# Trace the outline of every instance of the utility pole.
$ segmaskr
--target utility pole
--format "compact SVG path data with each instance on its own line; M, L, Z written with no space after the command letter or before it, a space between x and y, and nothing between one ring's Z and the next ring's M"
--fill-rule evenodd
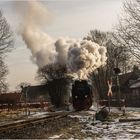
M117 82L118 94L118 100L119 110L121 110L121 99L120 96L121 98L120 93L121 95L120 90L120 86L119 77L117 73L116 79L117 77Z
M25 94L25 100L26 112L26 117L28 115L27 106L27 97L28 91L30 86L28 86L26 91Z
M115 68L112 70L114 70L116 77L117 91L117 101L119 109L120 111L121 109L121 101L120 96L121 98L120 93L121 95L120 90L120 86L119 77L119 73L121 73L120 69L119 68Z

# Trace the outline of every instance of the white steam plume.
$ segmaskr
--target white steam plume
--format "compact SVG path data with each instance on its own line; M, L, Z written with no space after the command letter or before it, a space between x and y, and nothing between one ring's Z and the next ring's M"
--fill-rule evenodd
M104 65L107 59L106 54L106 48L95 43L90 41L84 40L73 46L69 49L68 56L68 66L71 72L74 72L78 74L79 79L87 79L88 74L89 74L102 65Z
M42 26L43 28L45 23L46 24L49 17L48 11L46 9L42 4L36 1L28 1L28 6L26 10L26 15L24 19L23 27L22 32L22 37L26 44L29 49L31 50L32 54L32 58L33 62L34 62L40 67L41 67L49 63L55 62L54 61L55 49L50 45L52 45L54 41L53 40L49 35L44 32L43 33L43 29L41 30Z
M43 28L46 24L49 17L48 12L44 6L40 3L36 1L31 1L27 3L29 4L29 5L27 9L27 13L24 20L25 20L22 32L22 35L23 39L30 50L31 50L32 54L32 60L37 64L39 68L44 66L48 64L54 64L54 69L57 65L66 66L67 66L68 72L68 74L72 74L77 75L79 79L85 79L89 76L87 75L92 72L100 66L105 64L107 58L106 55L106 48L95 43L90 41L84 40L80 40L65 38L61 38L56 41L55 41L43 31Z

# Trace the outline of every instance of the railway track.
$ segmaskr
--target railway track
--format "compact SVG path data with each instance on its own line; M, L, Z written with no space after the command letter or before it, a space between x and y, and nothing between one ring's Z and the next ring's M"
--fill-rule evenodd
M17 130L28 127L32 127L37 125L40 124L45 124L49 121L55 121L57 119L65 117L75 112L55 112L53 113L46 114L46 116L38 118L34 118L30 119L26 118L25 120L21 120L20 122L20 120L16 122L8 124L2 125L0 125L0 134L8 131L13 130L11 131Z

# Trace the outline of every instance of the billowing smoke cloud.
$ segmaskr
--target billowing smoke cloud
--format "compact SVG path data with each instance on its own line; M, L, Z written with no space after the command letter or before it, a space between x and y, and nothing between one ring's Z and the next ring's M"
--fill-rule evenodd
M105 64L107 58L106 55L106 48L95 43L90 41L84 40L80 40L65 38L61 38L56 41L55 41L48 35L43 31L44 25L46 26L47 20L49 19L49 15L48 12L44 6L40 3L36 1L29 1L28 4L27 13L24 20L25 20L22 32L22 36L28 48L31 50L32 54L32 60L37 64L39 68L44 66L48 64L54 64L54 68L57 64L60 65L66 65L69 73L67 74L73 74L77 75L79 79L83 79L87 78L88 74L92 72L100 66Z
M77 73L79 78L82 79L86 79L89 73L93 72L96 69L102 65L104 65L107 58L106 55L106 51L105 47L99 45L95 43L90 41L85 40L83 41L82 41L77 44L76 44L69 49L68 56L68 66L71 71Z
M42 29L47 22L48 18L49 18L49 14L45 7L40 3L36 1L29 1L27 2L28 6L29 7L27 7L23 25L22 33L22 37L25 42L27 46L31 51L32 55L32 59L34 63L35 63L40 67L41 67L49 63L53 63L55 58L54 56L56 52L54 47L52 47L52 45L54 42L52 38L46 33Z

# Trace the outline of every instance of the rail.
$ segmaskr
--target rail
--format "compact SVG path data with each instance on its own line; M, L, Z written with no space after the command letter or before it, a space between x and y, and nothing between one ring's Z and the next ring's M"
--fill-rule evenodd
M46 115L45 117L35 118L30 119L26 118L27 119L16 122L2 125L0 125L0 134L9 130L19 129L24 128L26 127L35 125L45 123L51 120L53 120L65 117L71 114L72 113L74 112L54 112L56 113L52 113L46 114Z

